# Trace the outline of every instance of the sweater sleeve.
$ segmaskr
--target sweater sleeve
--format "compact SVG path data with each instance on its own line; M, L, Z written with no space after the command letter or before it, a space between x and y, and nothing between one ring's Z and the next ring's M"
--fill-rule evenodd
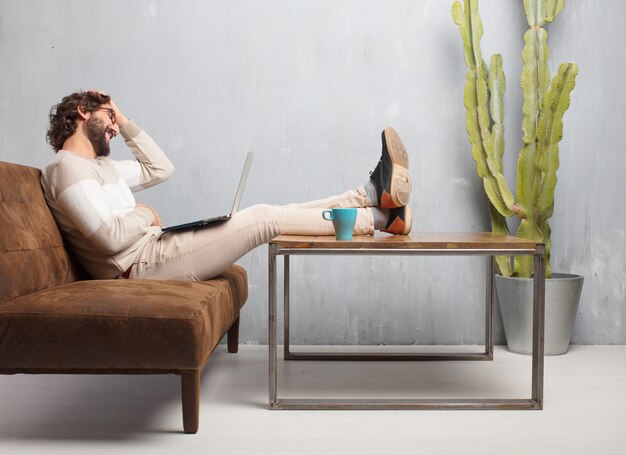
M117 170L130 188L134 192L153 186L165 180L174 173L174 166L161 149L149 135L139 127L130 119L120 131L125 140L126 145L130 148L136 159L132 160L115 161Z
M56 201L59 208L90 244L95 252L107 254L114 254L132 245L147 233L154 219L152 212L147 208L135 206L130 193L123 185L101 185L97 174L91 166L78 166L76 160L64 160L59 162L54 171L52 178L55 186L58 190ZM116 204L111 201L130 201L124 204Z

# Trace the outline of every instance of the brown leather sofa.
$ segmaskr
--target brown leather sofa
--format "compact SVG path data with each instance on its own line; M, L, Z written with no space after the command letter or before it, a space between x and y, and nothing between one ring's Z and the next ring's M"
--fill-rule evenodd
M64 245L60 232L46 204L40 184L40 170L0 161L0 332L0 374L82 374L176 374L181 376L183 423L185 433L196 433L198 429L200 374L209 357L224 335L228 333L228 352L237 352L238 342L239 312L247 298L247 277L244 269L234 265L216 279L204 282L140 280L87 280Z

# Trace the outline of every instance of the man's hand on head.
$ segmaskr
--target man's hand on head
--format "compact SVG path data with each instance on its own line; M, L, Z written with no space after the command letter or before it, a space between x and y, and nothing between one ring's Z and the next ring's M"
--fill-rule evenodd
M129 119L123 113L112 98L110 98L109 105L114 110L116 123L119 128L121 128L127 123ZM109 96L104 91L100 90L90 90L100 94Z
M127 123L129 119L124 115L115 102L111 98L110 103L110 104L113 109L115 113L116 120L116 124L121 128Z

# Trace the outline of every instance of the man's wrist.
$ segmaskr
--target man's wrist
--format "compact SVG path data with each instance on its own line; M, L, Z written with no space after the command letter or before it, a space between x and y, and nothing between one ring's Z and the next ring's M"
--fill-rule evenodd
M135 209L141 213L141 214L145 215L149 225L152 225L156 219L154 211L150 207L143 205L137 205Z

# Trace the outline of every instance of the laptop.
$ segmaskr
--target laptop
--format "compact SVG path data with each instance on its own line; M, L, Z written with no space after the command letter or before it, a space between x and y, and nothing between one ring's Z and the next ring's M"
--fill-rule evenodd
M232 208L230 214L196 221L162 228L162 232L175 232L201 228L225 222L237 213L243 194L245 185L252 162L252 153L250 150L247 154Z

